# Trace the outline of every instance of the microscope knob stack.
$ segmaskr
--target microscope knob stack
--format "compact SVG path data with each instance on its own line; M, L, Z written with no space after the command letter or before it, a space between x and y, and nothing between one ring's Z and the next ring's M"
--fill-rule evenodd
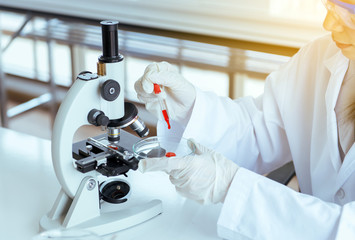
M92 109L89 113L87 118L89 123L90 123L95 126L106 126L108 125L110 121L108 117L101 111L96 109Z

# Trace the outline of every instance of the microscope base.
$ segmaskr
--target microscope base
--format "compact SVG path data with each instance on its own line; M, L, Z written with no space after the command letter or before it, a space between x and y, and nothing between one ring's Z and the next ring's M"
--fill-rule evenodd
M76 228L89 230L99 235L105 235L126 229L146 221L162 213L162 202L159 200L154 200L135 205L128 208L122 208L119 210L107 212L103 212L100 208L99 204L98 191L88 190L86 186L92 179L86 178L88 179L84 179L74 199L68 197L63 190L61 190L56 200L52 210L46 215L41 218L40 223L40 231L55 229L65 229Z

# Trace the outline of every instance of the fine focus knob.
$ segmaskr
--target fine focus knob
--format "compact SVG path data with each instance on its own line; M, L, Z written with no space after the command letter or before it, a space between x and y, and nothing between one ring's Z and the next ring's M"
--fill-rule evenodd
M101 114L97 117L97 121L96 119L98 125L101 126L107 126L109 122L109 118L103 114Z
M119 96L120 92L120 87L119 83L111 79L104 82L101 87L101 95L105 100L110 101L114 101Z
M89 113L87 119L89 123L94 125L97 126L106 126L108 125L110 120L109 119L102 111L96 109L92 109Z

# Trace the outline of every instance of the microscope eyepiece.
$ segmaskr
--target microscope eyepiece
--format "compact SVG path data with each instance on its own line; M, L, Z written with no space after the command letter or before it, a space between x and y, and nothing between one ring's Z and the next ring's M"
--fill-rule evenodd
M119 54L118 41L118 21L114 21L106 20L107 21L102 21L100 22L102 30L102 50L103 54L99 59L100 62L108 63L119 62L123 60L123 56Z

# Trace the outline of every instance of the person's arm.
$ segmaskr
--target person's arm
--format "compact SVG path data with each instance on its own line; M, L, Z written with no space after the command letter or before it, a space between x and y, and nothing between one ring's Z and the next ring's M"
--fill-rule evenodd
M179 74L176 69L166 62L152 64L147 67L142 77L134 84L139 99L146 104L146 108L160 119L162 115L158 99L154 91L154 83L164 86L164 96L170 117L171 128L169 130L165 122L160 121L158 125L158 136L168 136L192 138L213 149L242 166L260 173L268 173L287 162L291 161L289 148L279 109L284 92L282 79L273 79L266 81L265 94L256 99L247 97L235 100L225 97L219 97L213 93L203 92L196 88Z
M269 239L286 239L291 240L296 239L309 240L338 239L336 240L355 239L355 202L351 202L341 206L334 203L325 202L315 197L297 192L285 186L260 175L254 173L246 169L240 168L235 175L225 200L218 222L218 230L219 236L225 239L251 239L256 240L260 239L264 240Z
M186 128L177 128L167 129L163 123L158 124L158 136L181 136L187 139L192 138L198 142L222 154L229 159L235 161L238 165L257 172L263 174L270 172L288 162L291 161L291 156L286 135L279 110L279 103L281 96L284 92L282 89L282 84L277 85L273 79L268 79L265 88L265 94L256 99L250 97L246 97L235 100L225 97L220 97L215 94L210 92L206 92L196 89L196 97L195 102L191 116ZM279 90L275 92L275 84Z

